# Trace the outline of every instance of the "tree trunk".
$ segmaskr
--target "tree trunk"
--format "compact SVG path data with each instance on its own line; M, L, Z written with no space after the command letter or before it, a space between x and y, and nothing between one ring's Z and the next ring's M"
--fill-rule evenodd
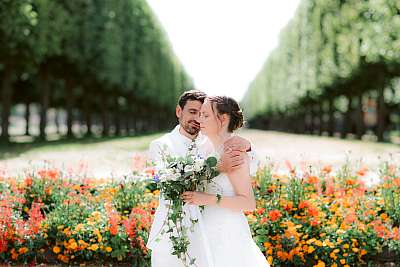
M318 106L318 110L319 114L318 115L319 119L319 123L318 132L319 136L322 136L324 123L324 116L323 101L321 101L323 100L319 101Z
M87 130L85 134L85 136L90 137L93 135L92 128L91 130L92 124L91 99L90 92L88 88L85 88L86 96L83 104L84 106L84 113L86 126Z
M385 87L381 86L378 91L378 97L377 114L378 112L377 121L378 125L377 126L377 138L379 142L383 142L384 141L385 121L386 110L385 105L384 92L384 88Z
M102 136L105 137L109 135L109 131L108 116L108 112L107 97L105 93L102 93L102 104L103 104L101 108L101 112L102 124L103 127L102 132Z
M129 118L130 112L128 109L125 113L124 119L125 125L126 136L130 136L130 120Z
M11 111L13 90L12 85L12 83L13 71L11 66L6 65L4 72L3 70L2 92L1 90L2 96L1 95L2 105L2 111L1 120L2 128L1 137L1 141L7 143L9 142L9 119Z
M46 64L42 66L40 77L41 93L41 101L40 118L40 122L39 131L40 129L39 138L41 140L46 140L46 132L45 132L47 124L47 112L49 105L50 98L49 77L49 72L48 67Z
M314 105L312 102L310 105L310 134L312 135L314 134L315 124L314 125L315 120Z
M357 115L357 123L356 121L357 129L357 139L359 139L361 140L365 132L365 128L363 112L363 95L361 92L359 96L358 96Z
M74 137L72 129L73 119L73 108L75 100L74 97L74 89L75 85L73 80L72 79L68 77L65 81L66 81L66 101L67 129L67 138L72 138Z
M120 136L121 134L121 122L120 113L120 109L118 101L118 95L115 95L114 98L114 116L115 130L115 134L116 136Z
M30 122L30 103L28 100L25 104L25 118L26 124L25 131L25 135L30 135L29 131L30 129L29 130Z
M352 105L352 98L350 95L348 98L348 105L347 110L344 115L342 129L341 134L341 138L343 138L343 139L347 137L347 133L349 132L350 128L351 119Z
M328 134L329 136L333 136L334 135L335 127L334 122L335 124L334 115L334 111L335 113L334 106L334 101L333 97L329 97L328 104L329 104L329 108L328 113L329 111L328 129Z

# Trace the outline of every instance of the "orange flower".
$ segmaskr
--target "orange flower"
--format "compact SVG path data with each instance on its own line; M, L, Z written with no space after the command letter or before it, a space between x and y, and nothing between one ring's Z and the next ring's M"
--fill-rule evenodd
M53 252L56 254L60 253L61 250L60 247L56 246L54 247L53 248Z
M271 221L275 222L276 221L280 218L282 217L282 215L280 211L276 209L271 211L268 214L268 215L271 220Z
M30 177L26 177L25 180L25 184L28 188L29 187L32 185L33 181L34 180Z
M355 173L359 176L365 176L365 175L368 170L369 169L365 166L361 168Z
M330 165L325 165L322 170L322 172L327 174L331 172L332 170L332 166Z
M400 177L396 178L393 180L394 185L397 185L395 186L400 187Z
M308 183L311 184L315 184L319 182L319 178L315 176L309 176L307 180Z

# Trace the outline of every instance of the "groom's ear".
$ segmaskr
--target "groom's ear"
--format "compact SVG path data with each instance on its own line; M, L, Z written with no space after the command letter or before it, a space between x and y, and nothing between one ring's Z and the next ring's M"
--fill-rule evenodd
M179 118L180 118L182 112L182 108L178 105L176 107L176 117Z

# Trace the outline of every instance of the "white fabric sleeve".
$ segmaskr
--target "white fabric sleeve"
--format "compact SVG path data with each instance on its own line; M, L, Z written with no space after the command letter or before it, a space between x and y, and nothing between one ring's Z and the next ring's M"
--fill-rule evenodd
M249 158L249 162L250 176L255 176L259 167L260 160L259 162L259 160L256 151L254 150L254 146L251 142L251 151L249 152L247 152L247 154Z
M162 158L162 154L164 150L164 153L166 149L163 145L163 144L156 140L155 140L151 142L149 146L149 157L152 163L155 165L156 169L159 169L165 167L165 164Z

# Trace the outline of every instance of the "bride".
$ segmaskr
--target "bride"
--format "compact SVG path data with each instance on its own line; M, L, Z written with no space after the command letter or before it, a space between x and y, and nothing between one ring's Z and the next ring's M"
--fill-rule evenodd
M203 231L196 233L206 235L208 250L211 255L212 267L265 267L269 266L268 262L252 238L251 233L244 211L251 211L255 209L256 203L252 188L248 161L238 168L228 173L222 173L213 179L213 182L208 185L205 192L183 192L182 197L186 203L194 205L206 205L201 215L203 224ZM199 120L202 134L205 134L213 144L214 152L221 156L224 142L232 136L234 130L243 126L243 115L237 102L231 98L223 96L207 97L201 108Z

